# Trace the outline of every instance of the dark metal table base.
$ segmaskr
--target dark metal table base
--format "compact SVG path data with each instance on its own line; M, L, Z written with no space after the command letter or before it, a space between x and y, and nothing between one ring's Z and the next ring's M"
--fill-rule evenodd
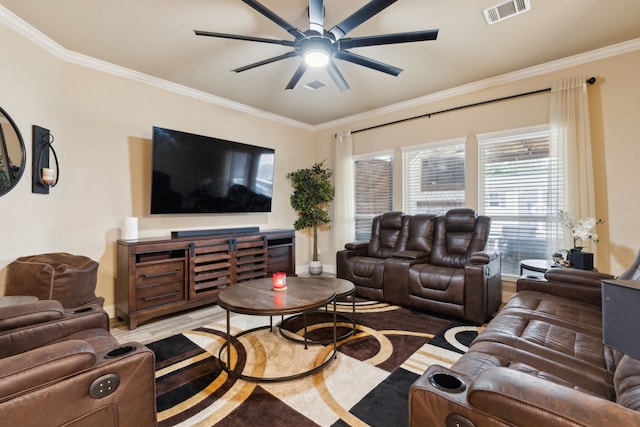
M330 344L333 340L315 340L308 337L307 328L308 324L307 319L307 315L321 315L328 314L328 309L325 307L324 313L317 311L309 313L302 313L282 320L278 327L279 327L282 336L291 341L305 344L305 349L307 344L318 345L323 345ZM336 301L333 302L334 308L334 318L339 318L344 321L353 324L350 330L335 339L339 341L347 338L355 334L356 328L355 299L355 295L350 295L352 306L352 317L350 320L346 315L340 314L336 315ZM296 334L285 329L286 333L282 333L282 328L285 327L293 321L298 319L303 316L304 332L302 336ZM337 327L334 319L334 330Z
M219 351L218 357L222 365L222 369L230 375L244 380L258 382L281 382L293 380L305 377L313 374L323 369L333 362L336 358L337 352L337 317L335 301L334 300L333 321L333 339L328 342L333 344L333 349L331 355L321 364L309 370L294 374L274 377L260 377L243 374L235 371L231 368L231 339L237 339L244 335L263 329L269 329L273 333L273 323L272 316L270 316L270 324L243 331L232 337L230 330L230 310L226 310L227 339L225 344L222 345ZM305 350L308 344L321 344L305 339L303 340L294 342L305 343ZM226 348L227 356L225 363L222 355ZM286 335L281 335L291 341Z

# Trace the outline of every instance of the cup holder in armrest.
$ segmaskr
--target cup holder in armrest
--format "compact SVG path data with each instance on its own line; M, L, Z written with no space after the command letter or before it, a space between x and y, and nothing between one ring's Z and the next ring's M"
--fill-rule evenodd
M136 350L136 346L123 346L112 349L107 354L106 352L105 358L114 358L122 356L130 353Z
M77 309L72 311L72 314L76 314L83 313L95 310L95 307L82 307L84 308Z
M429 375L429 380L430 384L439 389L446 392L455 393L459 393L464 391L466 387L464 382L459 378L455 376L448 373L441 372Z

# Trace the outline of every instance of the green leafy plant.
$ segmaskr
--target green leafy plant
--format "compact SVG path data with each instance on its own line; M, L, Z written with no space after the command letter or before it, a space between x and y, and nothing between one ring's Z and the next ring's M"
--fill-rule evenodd
M311 229L313 236L313 261L318 261L318 248L317 244L318 228L324 225L328 227L331 222L328 209L330 203L334 200L335 188L329 179L333 176L333 171L325 166L325 161L314 164L311 168L301 169L288 173L287 178L291 181L294 192L290 197L290 202L293 209L297 211L298 217L293 226L295 230L300 230Z

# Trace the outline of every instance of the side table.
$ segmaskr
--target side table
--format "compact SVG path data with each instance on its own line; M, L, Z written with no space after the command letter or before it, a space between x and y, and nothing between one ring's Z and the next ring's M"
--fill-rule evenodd
M542 278L545 272L550 268L556 264L553 261L545 259L527 259L520 261L520 276L523 276L525 270L526 270L534 274L528 275L525 277L532 278Z

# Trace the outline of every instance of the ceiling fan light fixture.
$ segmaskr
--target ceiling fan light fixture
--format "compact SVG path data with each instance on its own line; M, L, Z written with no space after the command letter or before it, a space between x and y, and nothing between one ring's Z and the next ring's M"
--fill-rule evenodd
M329 54L325 51L321 49L314 49L306 52L304 56L304 60L307 65L311 67L318 68L323 67L327 65L329 61Z

